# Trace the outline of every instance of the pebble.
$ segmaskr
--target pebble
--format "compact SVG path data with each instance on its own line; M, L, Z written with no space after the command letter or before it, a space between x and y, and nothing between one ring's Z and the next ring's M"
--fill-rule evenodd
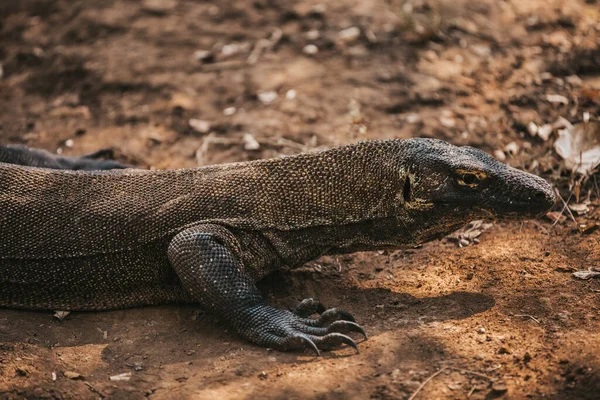
M257 95L258 98L262 103L267 105L272 103L277 100L278 96L277 92L271 91L262 91L264 92L259 92Z
M297 94L296 90L292 89L291 89L287 91L285 96L287 100L294 100L296 98Z
M485 328L481 327L477 329L477 333L480 334L485 334L486 331Z
M506 156L504 152L500 150L495 150L493 153L494 156L497 160L502 162L506 160Z
M361 30L357 26L356 28L355 26L344 29L338 33L338 39L344 43L349 43L354 41L358 39L360 35Z
M243 136L244 148L246 150L257 150L261 147L260 146L259 142L249 133L245 133Z
M530 121L527 125L527 130L529 134L533 137L534 137L537 135L538 131L538 127L536 123L532 121Z
M212 54L210 51L206 50L198 50L193 53L193 55L195 60L199 62L202 62L209 58Z
M80 374L75 372L69 371L65 371L64 374L64 376L70 379L76 380L77 379L83 379L83 376Z
M498 381L494 383L492 387L492 390L497 393L503 393L507 391L508 389L507 385L505 382L501 381Z
M306 31L305 37L309 40L315 40L319 38L320 36L320 32L317 30L311 30L307 32Z
M318 53L319 52L319 48L315 45L313 44L309 44L305 46L304 45L303 51L305 54L310 55L314 55Z
M228 107L223 110L223 114L226 116L230 116L236 113L237 110L236 107Z
M516 155L518 153L519 149L519 147L517 143L513 141L506 145L504 149L504 152L512 155Z
M196 131L203 134L207 133L210 131L211 125L209 121L207 121L193 118L188 121L189 126Z
M552 125L548 124L546 124L538 128L537 135L537 136L541 138L542 140L547 141L552 133L553 129Z
M564 96L556 94L550 94L546 95L546 100L551 103L556 103L568 105L569 104L569 100Z

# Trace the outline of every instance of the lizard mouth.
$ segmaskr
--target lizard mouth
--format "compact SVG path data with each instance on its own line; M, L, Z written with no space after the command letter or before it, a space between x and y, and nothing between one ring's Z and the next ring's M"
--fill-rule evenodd
M483 214L482 217L494 220L509 220L522 219L537 218L546 214L552 206L548 203L540 204L528 201L495 201L492 199L487 199L487 201L483 202L465 200L445 201L436 202L436 204L458 208L463 211L471 211L475 214Z

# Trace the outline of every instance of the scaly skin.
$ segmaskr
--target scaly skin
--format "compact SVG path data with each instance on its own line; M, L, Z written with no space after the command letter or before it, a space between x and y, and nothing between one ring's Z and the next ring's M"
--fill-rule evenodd
M296 267L323 255L403 247L440 238L474 219L533 218L548 211L555 201L551 186L539 177L508 167L479 150L430 139L409 139L365 142L297 156L182 170L150 171L139 170L81 171L124 167L113 162L79 158L66 159L23 148L0 148L0 238L0 306L29 309L68 310L98 310L175 302L196 302L226 319L242 337L260 345L286 351L307 346L315 351L344 344L357 347L347 333L364 333L349 313L338 309L325 310L318 302L307 298L295 312L275 309L265 303L253 282L284 265ZM318 319L307 318L314 313L321 313ZM57 169L30 168L23 164Z

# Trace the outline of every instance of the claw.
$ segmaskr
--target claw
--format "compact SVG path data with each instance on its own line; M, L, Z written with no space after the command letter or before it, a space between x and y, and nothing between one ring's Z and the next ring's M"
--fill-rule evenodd
M343 344L345 344L355 349L358 355L359 350L357 345L352 338L343 334L339 333L330 333L325 336L321 337L313 338L314 341L323 347L330 348Z
M306 337L300 337L303 343L313 350L315 354L315 357L319 357L320 356L320 352L317 346L313 341Z
M316 313L321 314L326 310L323 304L316 300L312 298L307 298L298 304L294 312L297 315L305 318Z
M341 320L355 322L354 317L349 312L335 308L325 310L317 320L317 326L323 326L328 325L336 321Z
M354 322L349 321L345 320L339 320L332 323L327 329L327 333L344 333L355 332L359 333L363 335L365 340L367 340L368 336L361 326Z

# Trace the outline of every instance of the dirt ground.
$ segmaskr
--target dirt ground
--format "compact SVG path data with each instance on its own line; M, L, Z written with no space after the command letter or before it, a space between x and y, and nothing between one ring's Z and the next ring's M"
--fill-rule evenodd
M600 6L597 1L553 0L347 0L325 1L300 0L206 1L174 0L2 0L0 10L0 144L19 143L73 156L112 147L118 160L143 168L176 168L277 156L373 138L438 137L459 145L473 145L554 182L566 199L570 195L569 178L553 148L556 132L547 140L528 134L528 124L554 124L560 116L577 123L587 111L594 120L600 112ZM246 343L216 317L191 306L164 306L96 313L73 313L61 322L49 312L0 311L0 397L9 399L174 398L346 398L403 399L417 393L415 399L514 398L591 399L600 397L600 280L576 280L571 272L600 265L599 231L592 225L600 219L597 186L592 178L580 188L582 198L590 194L589 213L552 224L550 220L495 224L479 237L480 243L460 248L449 239L413 249L324 258L295 271L280 271L259 284L272 304L289 308L305 297L319 297L327 306L340 306L350 310L370 335L357 356L347 347L316 358L304 353L279 353ZM547 95L562 95L567 101L549 101ZM124 373L125 380L110 379Z

